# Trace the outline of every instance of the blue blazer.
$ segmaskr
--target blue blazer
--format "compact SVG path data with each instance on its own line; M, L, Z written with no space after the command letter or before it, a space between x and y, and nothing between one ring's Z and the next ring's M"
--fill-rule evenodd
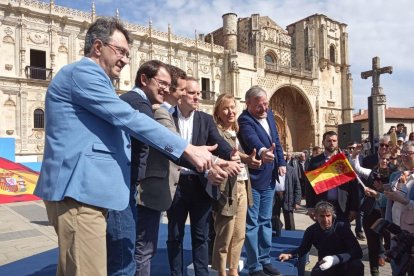
M278 133L275 121L271 110L268 111L267 120L270 128L271 136L270 138L262 126L247 110L244 110L238 119L239 129L238 138L241 145L246 154L251 154L254 148L257 153L256 159L260 159L259 152L260 148L270 148L273 142L276 145L274 152L275 158L273 163L264 164L258 169L249 169L251 183L253 188L260 190L264 190L275 185L275 180L278 179L278 168L281 166L286 166L283 154L283 150L280 144Z
M88 58L84 58L79 61L68 65L62 68L49 85L46 96L45 105L45 143L44 158L39 179L34 194L48 201L61 201L66 197L70 197L80 202L108 209L122 210L127 207L129 200L131 142L129 136L130 135L157 149L162 151L173 159L180 157L188 143L147 116L135 110L127 103L121 100L116 94L110 79L99 65Z

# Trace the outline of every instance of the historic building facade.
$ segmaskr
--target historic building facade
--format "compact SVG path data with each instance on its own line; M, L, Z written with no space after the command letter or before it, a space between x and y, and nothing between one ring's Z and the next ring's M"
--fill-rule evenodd
M320 144L321 136L326 130L336 130L338 124L352 122L352 78L349 72L347 26L323 15L316 14L289 25L285 30L268 17L255 14L246 18L239 18L233 13L222 15L223 27L206 35L195 34L194 39L174 35L169 25L167 33L156 30L151 25L145 26L124 22L133 40L130 52L132 61L123 69L120 79L113 83L117 93L122 93L132 88L138 66L147 60L156 59L182 68L189 75L199 79L202 90L201 110L211 113L214 100L219 93L231 93L239 100L239 110L244 109L244 94L253 85L260 85L268 91L271 107L274 112L283 145L287 149L297 151ZM44 98L49 82L62 66L81 59L83 55L84 40L88 27L97 17L93 2L90 13L55 5L53 0L48 3L32 0L0 0L0 107L0 137L16 137L16 158L20 161L41 161L44 139Z

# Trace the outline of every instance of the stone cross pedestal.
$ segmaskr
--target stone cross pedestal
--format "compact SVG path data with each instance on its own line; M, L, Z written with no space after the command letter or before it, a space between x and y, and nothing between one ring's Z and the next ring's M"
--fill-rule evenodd
M371 76L372 78L373 85L371 89L371 95L368 100L369 106L368 105L369 117L369 132L371 143L371 145L374 145L374 138L377 139L381 136L386 132L385 125L385 115L386 97L380 84L380 75L386 73L392 74L393 68L390 66L380 68L380 58L375 56L372 60L372 70L363 72L361 74L361 79L366 79ZM375 147L370 147L373 149Z

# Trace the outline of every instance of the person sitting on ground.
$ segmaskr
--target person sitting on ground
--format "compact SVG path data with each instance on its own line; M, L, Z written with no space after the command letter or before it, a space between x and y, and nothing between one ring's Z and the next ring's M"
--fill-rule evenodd
M295 255L301 257L308 253L313 245L318 251L318 261L312 270L311 276L344 275L364 275L364 266L361 260L362 256L362 252L361 248L347 223L339 221L335 221L335 211L333 205L325 201L321 201L315 207L315 216L316 222L306 229L300 246L289 253L284 253L280 254L279 258L282 262L291 259Z

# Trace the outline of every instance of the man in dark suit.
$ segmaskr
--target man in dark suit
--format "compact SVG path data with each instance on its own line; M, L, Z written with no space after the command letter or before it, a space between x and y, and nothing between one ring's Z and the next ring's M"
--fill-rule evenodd
M358 184L357 180L353 180L337 187L329 190L318 195L316 195L309 181L307 181L306 188L306 206L308 210L308 214L314 221L314 208L317 203L322 200L327 201L335 207L336 211L337 220L348 222L353 221L356 217L358 211L359 205ZM325 149L323 153L311 159L308 170L311 171L321 166L339 152L338 145L338 140L337 133L333 131L329 131L323 134L323 145Z
M367 156L363 158L362 163L362 167L370 169L372 169L378 166L378 162L381 156L387 153L389 148L390 136L388 135L383 135L379 140L378 148L378 152Z
M159 229L161 212L168 210L171 205L175 192L179 177L180 167L172 162L164 154L150 147L145 174L138 185L137 198L137 209L138 213L137 230L137 237L135 253L137 268L136 276L150 276L151 259L155 256L157 250ZM153 106L154 112L154 119L178 135L177 130L172 115L169 111L172 107L176 106L179 100L186 90L186 75L184 71L179 68L169 65L167 65L171 75L171 86L168 93L164 94L164 103Z
M129 205L125 210L119 211L112 210L108 212L107 223L107 245L108 267L108 275L129 274L135 274L136 269L140 266L140 262L135 263L135 258L134 258L137 228L142 227L150 222L146 221L144 223L141 219L145 216L147 209L142 210L138 207L139 215L137 218L137 209L135 197L139 181L144 178L146 168L149 146L145 143L131 137L131 169L130 198ZM143 64L138 70L135 81L135 87L130 91L120 96L120 98L129 104L135 109L153 118L152 104L159 104L163 102L163 95L168 91L171 81L170 73L162 62L155 60L151 60Z
M180 171L180 177L174 198L171 207L167 212L168 220L168 238L167 243L168 253L171 275L183 275L183 257L182 247L183 243L185 223L188 215L190 216L191 225L192 251L195 274L199 276L208 276L208 226L211 213L211 198L206 190L206 179L204 175L200 175L188 168L183 167ZM214 154L225 160L232 160L233 149L219 134L217 128L211 115L197 110L201 93L199 84L197 80L193 78L188 78L186 90L173 114L174 121L182 138L194 145L210 145L219 144ZM240 170L238 163L234 162L226 162L226 170L233 176L237 174Z
M262 159L262 166L258 169L249 169L253 199L253 206L248 209L246 227L246 236L245 245L247 256L247 263L249 274L253 276L274 275L280 275L279 271L270 264L270 256L272 233L272 224L271 224L273 200L275 191L275 181L278 180L278 176L286 174L286 163L283 156L283 151L281 147L274 117L272 112L268 106L267 92L259 86L253 86L246 93L245 98L247 107L238 118L239 128L238 136L240 143L246 154L251 154L254 149L258 153L256 159Z

